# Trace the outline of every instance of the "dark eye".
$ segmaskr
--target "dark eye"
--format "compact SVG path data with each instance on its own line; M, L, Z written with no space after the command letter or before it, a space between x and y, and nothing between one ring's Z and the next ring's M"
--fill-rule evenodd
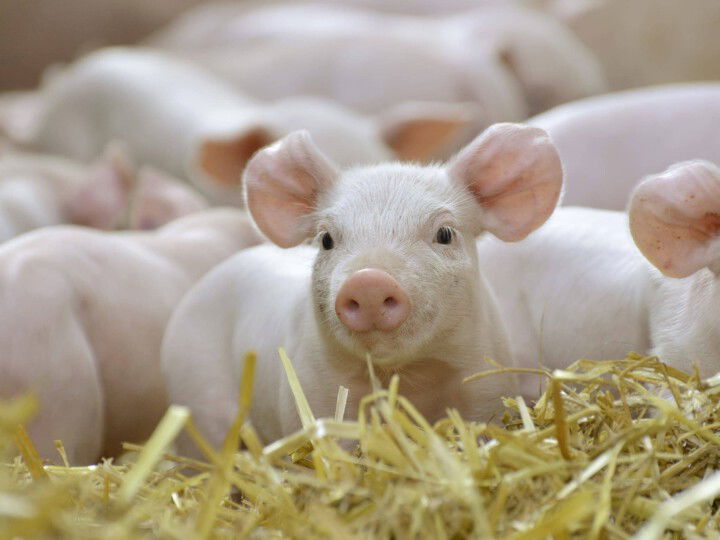
M452 235L453 237L452 230L448 227L442 227L438 229L436 236L436 241L440 244L450 244L452 240Z
M329 233L326 232L322 234L321 240L322 246L325 250L329 250L333 248L334 247L334 243L333 239Z

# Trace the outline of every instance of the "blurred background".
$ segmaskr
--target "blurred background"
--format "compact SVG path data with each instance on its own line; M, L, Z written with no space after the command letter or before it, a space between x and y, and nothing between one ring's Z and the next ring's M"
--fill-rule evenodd
M449 158L484 129L496 122L526 122L546 130L558 148L566 170L565 203L623 210L631 186L641 177L688 158L720 161L720 0L317 0L311 1L263 0L227 1L175 0L4 0L0 5L0 151L39 152L90 163L111 145L121 145L134 164L153 166L191 184L214 204L242 205L241 174L252 153L297 129L307 129L320 148L342 167L396 159L425 163Z
M716 0L390 0L338 0L329 4L352 6L388 12L436 17L482 6L519 4L536 10L563 23L597 56L603 67L611 90L667 82L694 80L717 80L720 76L720 3ZM20 0L3 0L0 5L0 89L26 89L37 85L44 70L55 63L70 61L93 49L107 45L136 43L193 8L199 8L197 17L206 17L216 5L219 10L222 5L202 0ZM267 0L262 2L227 2L243 10L278 2ZM654 52L638 61L637 50L649 47Z

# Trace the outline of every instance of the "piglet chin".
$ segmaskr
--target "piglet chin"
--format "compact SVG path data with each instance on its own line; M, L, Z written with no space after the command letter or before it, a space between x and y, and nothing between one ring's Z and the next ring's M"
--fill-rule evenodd
M416 356L416 350L415 343L403 336L389 335L384 332L366 332L368 333L354 334L346 337L345 342L351 344L350 348L352 352L364 359L369 354L372 361L375 366L386 368L398 368L413 361Z

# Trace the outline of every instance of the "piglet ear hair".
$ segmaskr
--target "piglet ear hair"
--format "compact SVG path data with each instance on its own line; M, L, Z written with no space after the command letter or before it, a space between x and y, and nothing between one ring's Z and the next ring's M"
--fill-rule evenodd
M488 231L503 241L513 242L521 240L547 220L557 206L563 186L563 170L558 153L546 132L538 128L512 123L501 123L492 125L458 154L448 165L448 173L451 179L467 189L481 208L477 232Z
M313 228L311 216L316 209L318 197L331 186L339 174L336 166L323 155L313 142L308 132L303 130L291 133L279 141L257 153L249 162L244 175L245 195L247 208L260 231L278 246L287 248L297 245L310 236Z
M628 212L631 233L636 244L645 257L665 275L675 278L688 277L704 267L715 266L720 260L720 168L708 162L697 160L676 164L662 173L645 178L635 189L631 197Z

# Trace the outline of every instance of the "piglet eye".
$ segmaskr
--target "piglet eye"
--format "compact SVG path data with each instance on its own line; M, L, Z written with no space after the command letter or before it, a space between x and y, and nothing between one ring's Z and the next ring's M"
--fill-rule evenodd
M325 250L329 250L333 248L334 247L334 243L333 239L329 233L327 232L326 232L322 234L321 240L322 246Z
M440 244L450 244L452 241L452 230L448 227L442 227L438 229L436 236L436 241Z

